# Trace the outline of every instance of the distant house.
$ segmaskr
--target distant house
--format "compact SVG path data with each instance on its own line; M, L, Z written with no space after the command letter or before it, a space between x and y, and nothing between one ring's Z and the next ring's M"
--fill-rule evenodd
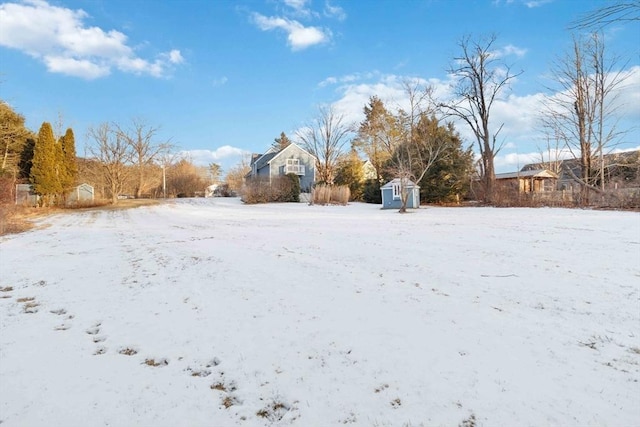
M640 150L632 150L623 152L606 154L603 157L603 164L605 183L611 188L636 188L640 186ZM557 189L562 190L568 190L580 184L576 178L581 178L582 173L580 159L568 159L548 162L528 164L522 167L521 172L536 170L547 169L556 172L558 176ZM599 157L596 156L592 161L592 169L595 173L599 167Z
M382 209L400 209L402 205L401 195L402 187L400 178L396 178L381 187L382 199ZM408 191L408 195L406 208L411 209L417 209L420 205L420 187L412 181L408 180L406 187L406 191Z
M273 147L264 154L254 154L251 161L251 171L247 174L246 178L250 179L261 178L267 179L271 182L274 177L282 176L291 173L298 175L300 179L300 187L303 192L309 192L315 182L315 171L316 157L311 154L294 143L292 143L279 151Z
M497 185L506 186L519 190L517 192L526 193L532 192L536 193L554 191L557 187L558 174L545 169L540 169L536 170L533 170L496 174L495 177Z
M371 161L367 159L362 162L363 175L363 179L366 180L376 179L377 175L376 170Z

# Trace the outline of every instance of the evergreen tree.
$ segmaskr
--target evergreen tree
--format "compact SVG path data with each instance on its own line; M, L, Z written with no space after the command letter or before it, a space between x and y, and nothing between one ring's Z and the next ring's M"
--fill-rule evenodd
M62 189L65 193L72 189L76 184L78 173L78 169L76 155L74 134L72 128L67 128L65 135L60 138L60 146L62 157L59 167L59 175Z
M289 145L291 144L291 140L288 138L284 132L281 132L280 136L277 138L275 138L273 144L272 142L272 147L278 151L280 151L285 148Z
M30 179L31 170L34 154L35 142L36 144L35 138L28 138L25 143L20 154L20 157L18 166L19 170L19 179Z
M376 170L377 178L380 182L385 172L385 168L400 140L400 132L398 121L387 109L382 100L376 96L372 96L369 101L369 104L364 107L365 119L360 123L357 135L353 142L353 146L366 155Z
M54 196L61 193L62 189L57 169L56 160L59 156L56 152L56 143L51 124L47 122L43 122L39 131L37 140L34 148L34 152L30 174L30 179L35 193L41 196L41 204L45 206L50 205Z
M352 201L358 201L362 199L364 175L363 164L356 151L352 149L349 154L339 161L335 179L334 182L337 185L347 185L350 190L350 197Z
M464 149L458 133L454 128L452 123L448 123L444 126L438 125L438 135L445 143L444 153L427 172L420 183L421 200L428 203L444 203L457 202L462 198L466 196L470 188L470 178L473 171L473 153L471 147Z

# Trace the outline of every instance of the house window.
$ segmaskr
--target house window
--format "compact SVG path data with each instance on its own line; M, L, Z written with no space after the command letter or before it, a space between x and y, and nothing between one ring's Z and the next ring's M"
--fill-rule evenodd
M286 164L284 168L284 174L287 174L292 173L301 176L305 175L305 167L304 165L300 165L300 159L291 158L290 159L286 159Z
M394 183L392 186L393 199L396 200L396 199L400 199L401 191L401 187L399 183Z

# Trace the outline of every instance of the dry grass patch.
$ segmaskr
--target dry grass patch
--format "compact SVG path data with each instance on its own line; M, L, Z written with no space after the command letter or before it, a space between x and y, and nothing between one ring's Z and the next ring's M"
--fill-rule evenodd
M147 358L143 363L149 366L155 367L168 365L169 363L167 359L160 359L158 360Z
M34 207L11 204L0 204L0 235L16 234L30 230L34 227L33 220L37 218L50 215L54 213L59 213L77 210L117 210L133 208L144 206L159 204L160 200L150 199L132 199L128 200L121 200L115 205L109 204L109 201L100 200L89 203L63 208L53 207Z
M130 356L137 354L137 350L130 348L124 348L120 350L119 349L119 354Z
M38 217L51 214L56 209L50 208L36 208L25 206L10 204L0 205L0 235L16 234L27 231L33 228L33 224L32 220Z

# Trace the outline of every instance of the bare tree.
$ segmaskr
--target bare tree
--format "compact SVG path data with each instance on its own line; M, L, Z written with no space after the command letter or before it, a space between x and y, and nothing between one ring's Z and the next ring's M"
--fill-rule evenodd
M555 94L550 97L543 115L546 126L556 132L574 158L579 159L580 167L580 177L570 169L568 171L582 187L582 203L588 203L589 190L604 190L604 152L614 146L624 133L617 130L616 108L617 104L616 99L620 84L625 80L621 71L616 71L617 57L610 60L605 59L604 45L600 35L594 32L588 40L575 38L571 53L556 61L552 74L556 87L547 88Z
M95 127L88 128L88 136L89 140L88 151L95 160L99 161L103 171L103 175L108 187L112 202L115 205L118 201L118 196L124 188L130 176L133 153L131 147L123 137L120 132L116 130L108 123L103 123Z
M475 136L481 158L480 172L485 194L484 200L490 203L493 199L495 177L494 159L501 147L496 141L504 124L500 124L497 128L490 125L491 109L498 98L509 86L511 81L523 72L512 73L510 66L506 65L492 49L496 39L496 35L491 35L485 40L476 41L466 36L458 43L462 51L462 56L454 58L454 63L448 71L458 79L454 91L454 98L451 102L438 104L447 115L459 118L469 126Z
M442 156L447 145L445 140L438 135L438 121L433 115L434 108L431 103L433 88L429 86L424 86L419 79L403 81L402 85L409 104L407 110L399 109L397 117L397 125L400 142L393 149L389 170L394 175L400 180L400 191L401 207L399 212L405 213L408 200L408 184L412 179L417 185L425 175Z
M307 126L297 132L297 136L302 142L306 150L316 157L317 181L323 182L331 185L333 182L338 159L342 153L347 140L353 131L353 126L346 123L344 115L337 113L333 107L321 106L317 117Z
M581 17L570 25L569 29L594 29L599 30L606 26L615 22L634 21L640 21L640 0L628 0L626 1L619 1L600 8Z
M238 193L241 191L244 183L245 176L251 171L250 162L250 156L244 155L241 159L239 163L228 170L225 178L225 182L233 192Z
M142 119L134 118L131 122L130 128L126 129L115 123L116 131L123 140L131 147L133 155L133 160L136 167L137 175L137 182L135 190L135 197L140 198L147 187L145 172L154 162L158 157L167 152L173 147L169 142L158 142L154 140L159 128L147 125Z

